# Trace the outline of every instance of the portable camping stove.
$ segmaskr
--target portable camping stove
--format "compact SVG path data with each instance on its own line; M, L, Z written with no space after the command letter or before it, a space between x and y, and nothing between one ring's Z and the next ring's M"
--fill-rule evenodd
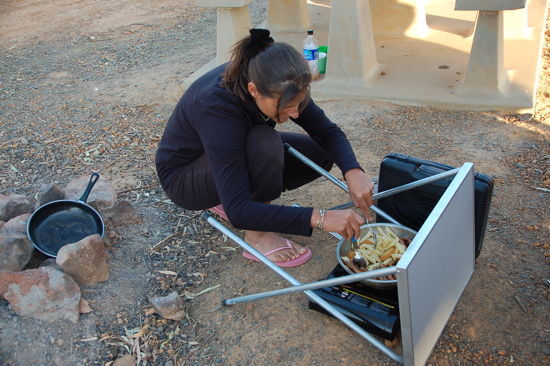
M313 291L323 299L329 303L355 323L365 330L384 339L393 340L400 327L399 317L398 296L397 288L391 289L374 289L357 282L347 284L319 289ZM329 275L327 279L348 275L348 273L338 264ZM308 300L308 308L330 316L330 314L312 300Z

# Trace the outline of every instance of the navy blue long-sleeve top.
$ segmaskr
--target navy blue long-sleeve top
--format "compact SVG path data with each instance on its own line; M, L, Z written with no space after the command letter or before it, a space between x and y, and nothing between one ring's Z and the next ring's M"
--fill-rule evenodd
M232 225L237 228L242 229L310 236L312 232L310 225L313 207L293 207L268 204L253 201L251 197L245 151L247 133L251 127L260 123L275 128L276 122L270 119L266 122L261 117L257 106L253 99L244 101L221 86L221 75L227 65L217 67L202 76L193 83L183 95L169 119L158 148L156 157L157 173L163 185L167 186L172 179L178 167L190 163L205 153L210 164L221 202ZM290 119L300 126L321 146L329 153L343 174L354 168L361 168L345 135L340 128L329 120L322 110L311 100L297 119Z

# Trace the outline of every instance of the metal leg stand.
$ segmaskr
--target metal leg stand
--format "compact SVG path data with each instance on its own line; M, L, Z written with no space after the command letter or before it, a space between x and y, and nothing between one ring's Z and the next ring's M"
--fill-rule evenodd
M364 330L316 294L310 290L305 290L304 293L312 300L322 307L332 315L383 352L392 359L397 362L403 364L403 356L397 354L391 350L369 333ZM294 286L299 286L302 284L264 256L223 225L206 213L203 213L202 216L208 223L220 231L243 248L249 252L263 263L282 277ZM222 302L225 306L230 304L228 302L236 303L235 299L231 300L226 300ZM352 279L344 283L357 281L353 276L345 276Z
M447 178L455 175L459 172L460 168L456 168L445 172L422 179L382 192L377 193L372 196L373 201L391 196L398 193L419 187L423 185L431 183L441 179ZM347 193L349 194L349 190L346 184L342 182L292 147L285 142L284 146L286 150L300 160L305 164L332 182ZM400 223L374 205L370 207L374 212L395 224L401 225ZM353 207L353 203L352 202L333 208L334 209L344 209Z
M392 195L418 187L442 179L456 175L461 169L457 168L435 175L391 189L373 195L371 199L376 200L388 197ZM314 170L325 177L347 193L349 194L349 190L346 184L342 182L325 170L320 167L288 144L286 142L284 146L286 150Z

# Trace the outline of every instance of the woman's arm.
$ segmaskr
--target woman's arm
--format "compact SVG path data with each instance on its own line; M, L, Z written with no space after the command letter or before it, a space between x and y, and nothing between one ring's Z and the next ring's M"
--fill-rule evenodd
M325 231L338 233L347 239L354 237L358 238L360 235L360 226L364 223L364 219L352 210L326 210L322 216L319 209L313 209L310 223L312 228L321 228Z
M347 183L351 198L356 208L360 208L368 220L372 220L370 213L369 207L373 205L372 196L374 188L374 185L361 169L352 169L345 173L345 179Z

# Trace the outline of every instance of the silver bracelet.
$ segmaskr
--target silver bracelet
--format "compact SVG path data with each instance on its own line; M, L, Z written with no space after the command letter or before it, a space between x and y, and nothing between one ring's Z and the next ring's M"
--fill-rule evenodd
M321 219L317 221L317 228L318 230L322 230L323 228L324 221L325 209L320 209L320 211Z

